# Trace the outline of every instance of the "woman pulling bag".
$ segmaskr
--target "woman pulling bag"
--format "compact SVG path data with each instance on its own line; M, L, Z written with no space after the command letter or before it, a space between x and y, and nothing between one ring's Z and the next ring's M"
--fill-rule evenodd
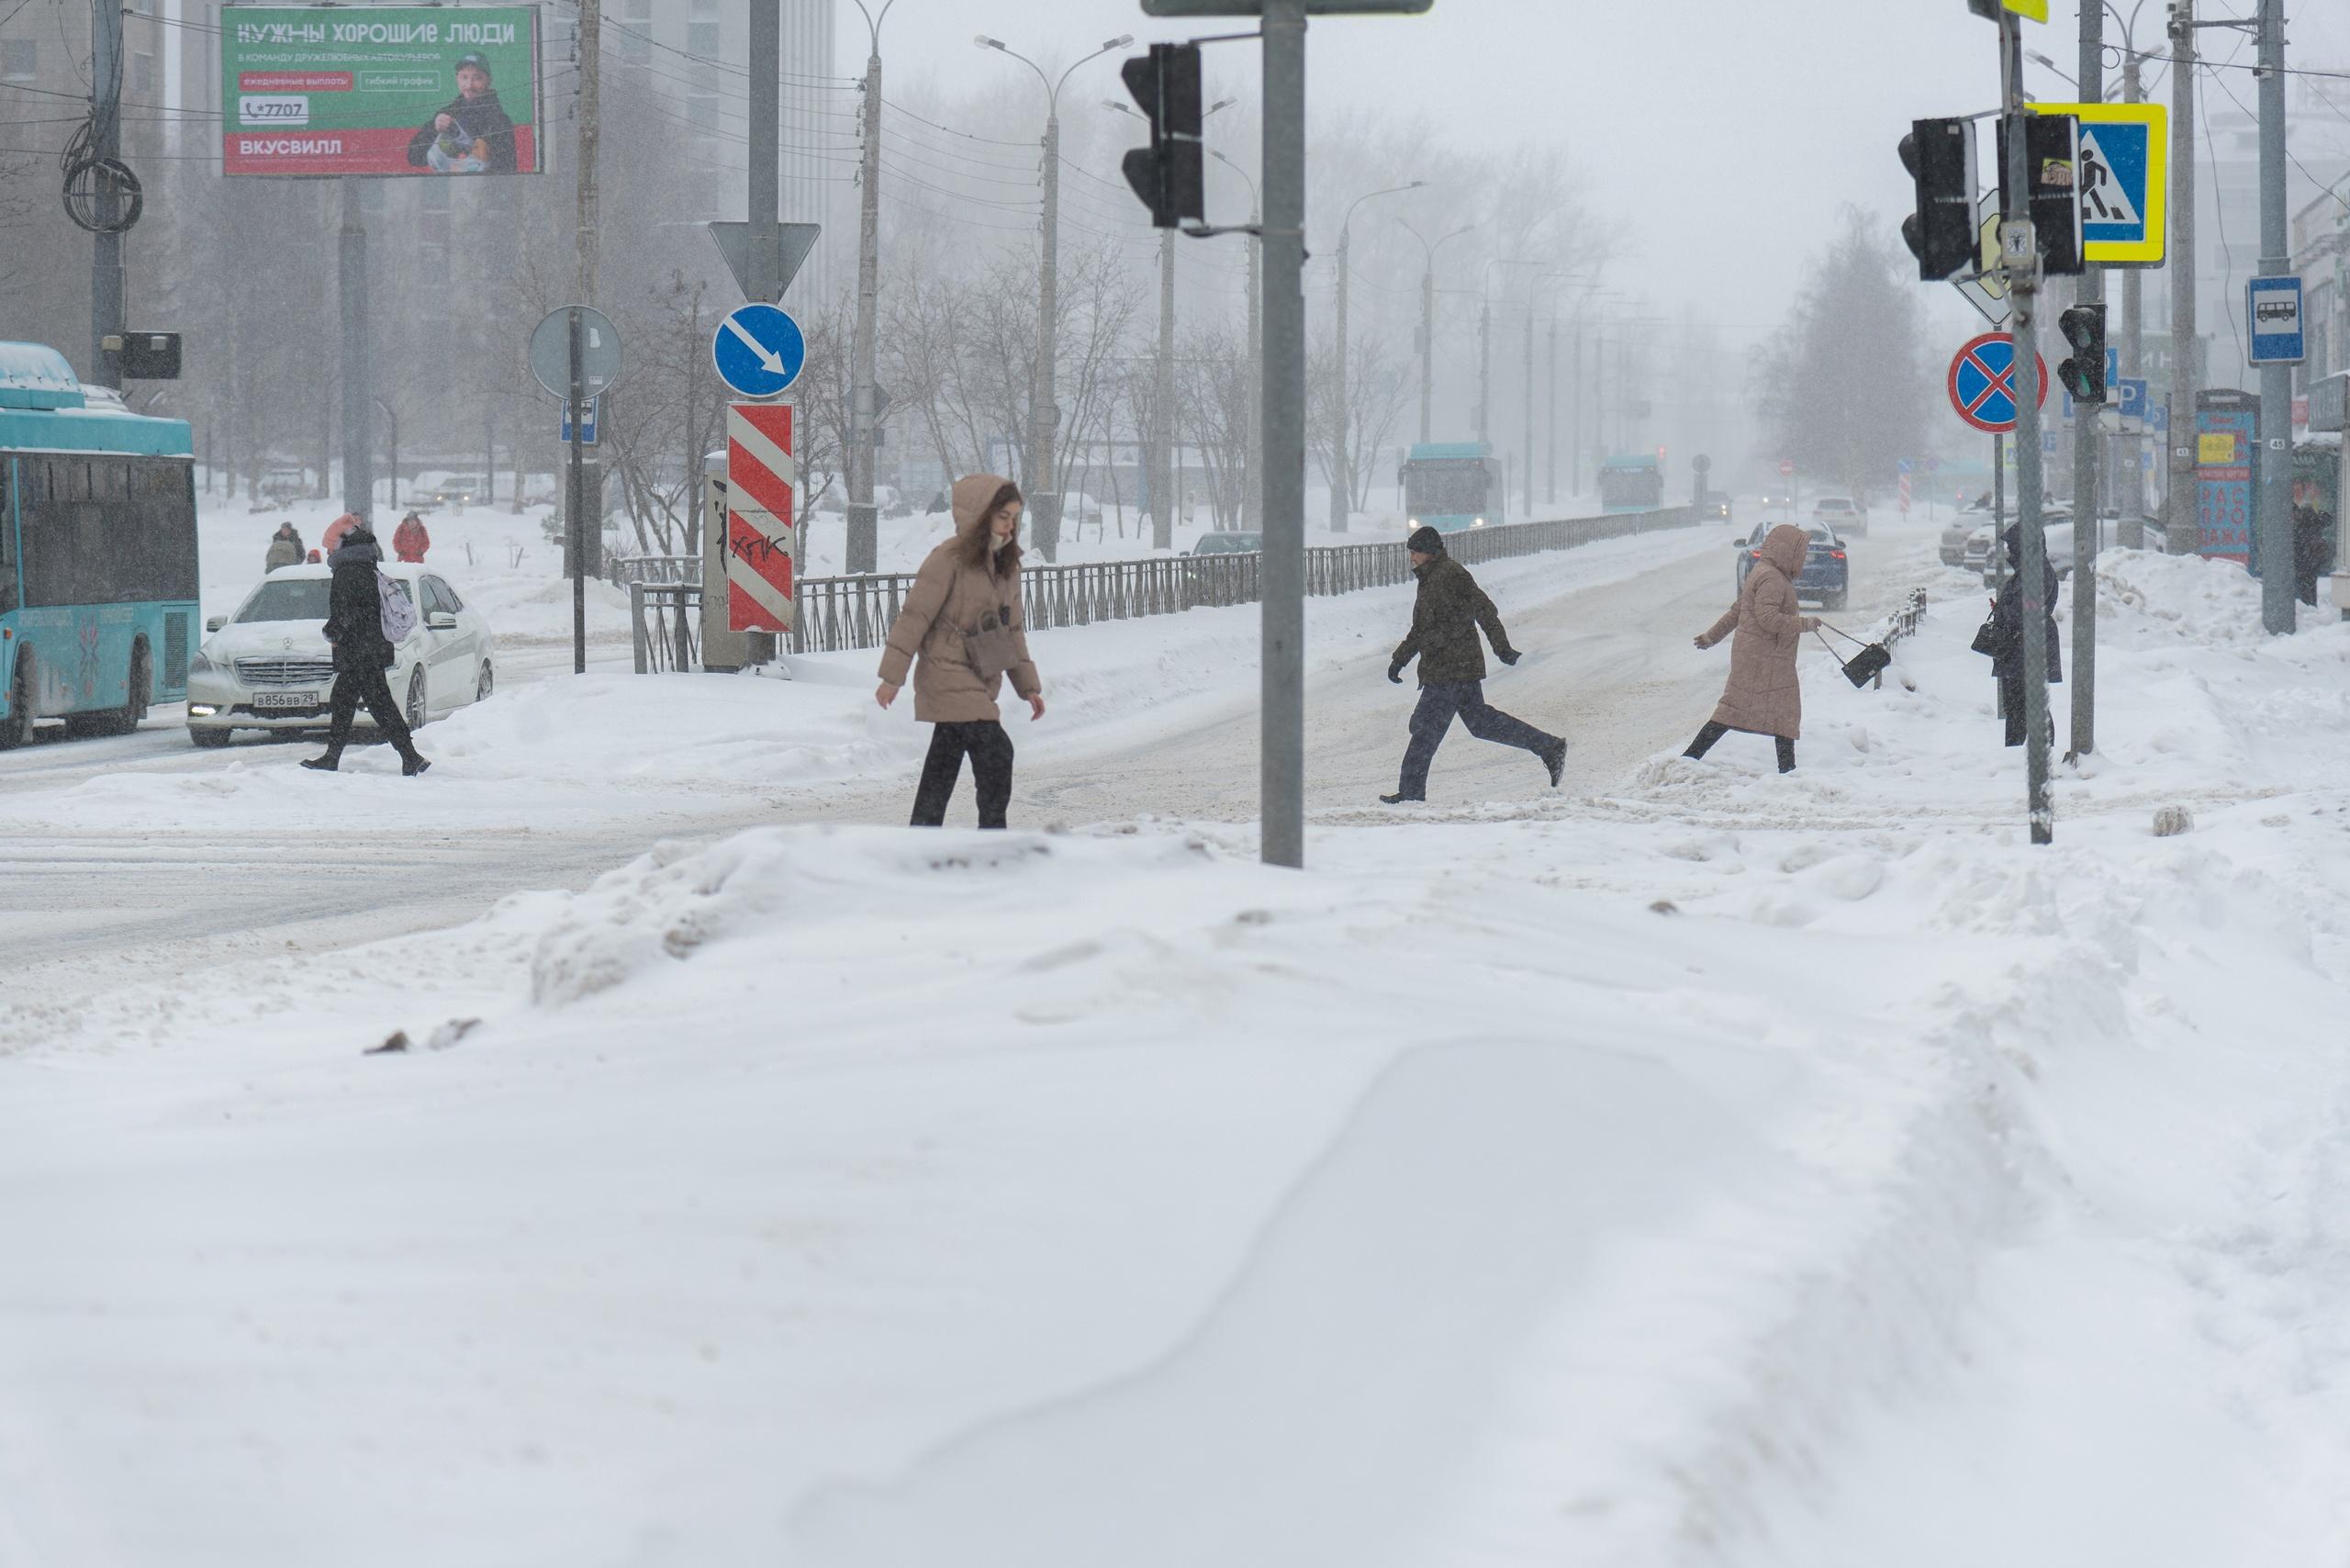
M887 639L876 697L880 707L890 708L912 672L917 720L935 725L912 812L911 826L942 826L966 754L971 757L980 828L1006 828L1014 753L995 701L1005 675L1037 720L1046 712L1040 683L1025 643L1017 532L1024 504L1017 486L995 475L972 475L955 482L950 504L957 532L926 556Z

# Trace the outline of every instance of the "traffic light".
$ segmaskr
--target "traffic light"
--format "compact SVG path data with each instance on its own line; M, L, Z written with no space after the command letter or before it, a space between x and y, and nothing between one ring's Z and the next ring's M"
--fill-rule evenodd
M1919 261L1920 281L1941 281L1975 269L1976 252L1974 140L1969 122L1961 118L1917 120L1899 144L1899 153L1915 184L1916 210L1901 222L1902 236Z
M1129 185L1150 210L1154 227L1177 228L1184 218L1204 218L1201 52L1195 44L1151 44L1147 56L1129 59L1122 66L1123 78L1151 128L1151 145L1126 152L1122 167Z
M2083 271L2082 235L2078 180L2078 120L2073 116L2032 114L2026 122L2026 161L2030 218L2033 225L2043 273L2050 275L2076 275ZM1999 121L1999 174L2003 211L2011 210L2008 189L2008 119Z
M2106 305L2099 303L2073 306L2060 313L2059 328L2074 353L2058 366L2058 379L2077 404L2098 405L2107 401L2106 365Z

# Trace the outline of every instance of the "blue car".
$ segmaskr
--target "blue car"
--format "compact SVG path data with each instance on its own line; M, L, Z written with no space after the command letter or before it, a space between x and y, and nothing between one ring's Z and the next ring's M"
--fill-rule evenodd
M1845 542L1825 524L1815 522L1806 528L1810 540L1806 563L1795 587L1799 600L1809 599L1830 610L1843 610L1848 600L1850 582L1850 562ZM1754 563L1760 559L1762 543L1777 522L1757 522L1748 539L1736 544L1736 585L1740 590Z

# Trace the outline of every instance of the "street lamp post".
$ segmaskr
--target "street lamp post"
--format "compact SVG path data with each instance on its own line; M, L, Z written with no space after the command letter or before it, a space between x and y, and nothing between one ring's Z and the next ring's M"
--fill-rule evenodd
M882 0L878 14L862 0L855 1L867 23L869 46L861 113L862 144L857 297L852 349L852 386L846 515L846 570L852 574L868 574L878 570L878 513L874 495L878 432L877 356L878 194L881 171L880 156L882 69L878 50L878 30L896 0Z
M1494 265L1528 264L1528 258L1489 257L1481 270L1480 377L1476 435L1480 443L1491 445L1490 379L1490 344L1491 322L1490 272Z
M975 38L977 47L994 50L1028 65L1038 76L1047 93L1047 118L1043 139L1044 196L1036 360L1032 371L1028 502L1034 520L1030 533L1046 562L1056 561L1060 530L1060 497L1055 487L1055 442L1059 415L1057 399L1058 246L1059 136L1057 95L1072 72L1092 60L1133 43L1132 35L1115 37L1070 65L1056 81L1031 59L1009 49L1002 41L982 34Z
M1330 498L1330 528L1333 532L1346 532L1355 488L1355 474L1348 437L1348 380L1350 359L1348 316L1348 289L1350 271L1350 226L1352 214L1365 200L1423 187L1427 182L1416 179L1405 184L1363 194L1348 206L1342 222L1337 252L1335 409L1335 443Z
M1422 287L1422 315L1418 342L1422 363L1422 382L1420 393L1419 442L1426 444L1431 438L1434 279L1433 263L1435 252L1449 241L1474 230L1474 224L1464 225L1431 242L1405 219L1400 218L1396 221L1423 244L1424 266Z
M1248 184L1252 200L1249 222L1247 319L1248 357L1244 527L1262 528L1262 433L1259 410L1262 375L1261 286L1261 236L1254 230L1261 229L1261 207L1257 182L1237 163L1217 150L1209 155L1233 170Z

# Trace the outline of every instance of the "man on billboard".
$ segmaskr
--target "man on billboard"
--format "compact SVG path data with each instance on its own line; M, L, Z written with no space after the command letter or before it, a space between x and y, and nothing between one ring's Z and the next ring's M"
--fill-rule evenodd
M461 57L453 70L459 95L412 137L407 151L408 164L446 174L516 173L515 126L499 103L487 59L476 52Z

